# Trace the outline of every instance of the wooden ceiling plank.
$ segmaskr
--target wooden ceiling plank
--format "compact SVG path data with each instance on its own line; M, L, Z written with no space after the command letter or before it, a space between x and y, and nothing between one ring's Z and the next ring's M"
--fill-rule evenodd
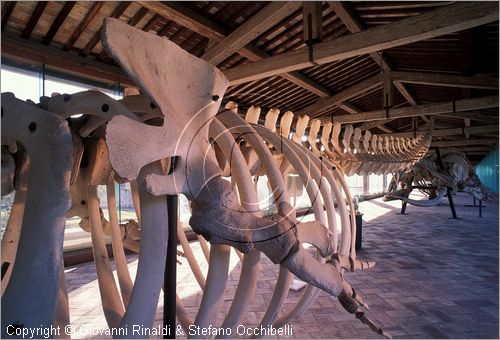
M221 42L230 32L226 29L221 27L205 17L177 2L137 1L145 7L165 18L173 21L197 33L210 39L210 42ZM289 80L298 85L305 88L321 97L330 97L330 92L326 88L297 72L291 72L287 74L285 72L279 75ZM253 61L269 58L269 54L252 45L247 45L238 51L239 54Z
M49 45L52 40L57 33L59 29L62 25L75 5L77 3L74 1L67 1L53 22L49 30L45 36L42 41L42 44L47 45Z
M89 24L94 18L105 3L106 2L102 2L98 1L99 2L95 2L87 14L73 33L66 43L63 48L63 50L68 51L72 48L74 44Z
M323 98L301 110L300 110L299 114L303 114L308 115L314 118L319 116L323 113L335 107L339 104L348 100L360 94L365 93L377 87L381 87L380 78L377 74L360 82L335 94L330 97Z
M224 71L232 85L263 78L282 73L298 70L319 64L323 64L360 55L433 38L493 22L498 20L498 5L493 2L462 2L446 6L386 25L374 27L367 30L314 45L312 61L309 48L291 51Z
M247 20L234 31L205 53L202 58L215 65L219 64L235 52L242 48L260 35L300 8L301 3L297 1L291 2L271 2L257 13Z
M47 68L70 74L83 76L89 79L97 80L105 82L118 82L126 86L135 86L133 81L127 76L121 68L95 61L92 59L82 57L74 53L65 52L58 48L43 45L29 40L21 39L17 36L6 32L2 33L1 47L2 59L6 59L21 63L31 63L45 64Z
M384 110L380 110L356 114L337 116L332 117L334 121L340 123L352 123L397 118L414 117L424 115L432 115L459 112L463 112L473 110L491 108L495 108L499 106L499 95L491 96L465 99L435 104L428 104L409 107L405 107L394 109L388 111Z
M393 80L406 83L425 85L465 88L487 89L498 90L499 86L499 79L486 74L480 74L473 76L464 76L452 74L445 74L422 72L410 72L394 71L391 76Z
M3 31L14 9L17 3L17 1L10 1L5 4L3 11L1 26L1 30Z
M30 18L21 35L21 37L25 39L29 39L40 18L48 3L48 1L39 1L36 6Z
M101 27L94 35L84 48L81 53L82 56L87 56L95 46L100 40L101 36L102 24L101 22ZM119 18L123 13L130 5L133 2L127 1L121 1L118 5L113 11L110 17L115 18Z

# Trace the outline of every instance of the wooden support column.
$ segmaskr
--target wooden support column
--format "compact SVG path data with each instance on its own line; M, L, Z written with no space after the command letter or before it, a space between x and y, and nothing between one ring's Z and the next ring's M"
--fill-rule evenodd
M304 28L303 26L304 40L307 45L312 45L316 43L321 42L323 37L323 32L322 28L323 24L322 9L322 2L318 1L303 1L303 16Z

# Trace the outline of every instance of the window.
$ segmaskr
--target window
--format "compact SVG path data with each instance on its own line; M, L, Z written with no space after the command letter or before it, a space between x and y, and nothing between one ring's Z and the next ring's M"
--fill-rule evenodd
M12 92L18 99L25 100L31 100L38 104L41 96L50 96L54 93L69 93L69 94L92 89L98 90L106 94L115 99L120 99L122 96L119 84L103 84L75 78L53 72L45 72L43 66L31 68L23 68L2 64L1 73L1 92ZM79 227L80 217L67 218L65 234L64 249L66 251L86 248L91 246L90 235ZM135 219L135 212L131 197L130 185L128 184L116 184L116 196L120 223L125 223L131 218ZM0 230L2 235L7 224L15 193L14 192L1 198L1 209ZM98 194L103 212L105 218L109 221L109 216L107 207L106 186L98 186Z

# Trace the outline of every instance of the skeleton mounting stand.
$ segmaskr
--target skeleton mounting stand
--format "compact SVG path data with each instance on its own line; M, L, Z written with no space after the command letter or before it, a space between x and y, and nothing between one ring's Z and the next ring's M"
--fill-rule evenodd
M457 219L457 216L452 196L452 191L450 187L448 185L447 190L447 195L450 207L452 214L452 218ZM438 166L442 169L444 169L444 165L442 161L441 155L439 147L435 147L435 149L437 157L437 162Z
M167 195L166 198L167 202L168 224L168 238L165 269L164 274L164 287L163 310L163 330L170 330L163 333L163 339L175 339L176 335L175 331L176 327L176 285L177 247L177 234L178 212L178 195ZM177 157L171 157L171 165L169 173L173 172L176 166L177 161Z
M452 218L457 219L457 216L452 196L452 190L448 185L447 188L447 195L452 215ZM439 147L435 147L436 157L437 155L437 160L436 160L439 167L443 170L444 170L444 164L443 164ZM408 203L403 201L401 210L400 214L403 215L405 214L407 204ZM411 188L414 189L428 189L428 187L415 186ZM482 206L481 207L481 202L480 200L479 213L480 218L481 216L481 212ZM475 198L474 200L474 207L475 205Z

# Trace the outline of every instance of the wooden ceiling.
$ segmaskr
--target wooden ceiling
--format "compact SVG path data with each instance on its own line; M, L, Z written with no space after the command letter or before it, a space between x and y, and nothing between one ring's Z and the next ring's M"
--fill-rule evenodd
M383 1L345 2L246 2L194 1L190 2L114 1L104 2L76 1L21 2L2 1L2 61L28 65L45 64L46 68L108 82L119 82L125 86L134 84L103 49L99 39L104 17L115 17L137 28L169 39L191 53L213 63L222 69L232 84L223 99L236 101L242 107L257 105L265 109L276 108L321 119L352 123L362 129L371 129L373 133L411 134L433 116L436 130L432 145L467 152L472 160L476 161L489 152L498 141L498 2Z

